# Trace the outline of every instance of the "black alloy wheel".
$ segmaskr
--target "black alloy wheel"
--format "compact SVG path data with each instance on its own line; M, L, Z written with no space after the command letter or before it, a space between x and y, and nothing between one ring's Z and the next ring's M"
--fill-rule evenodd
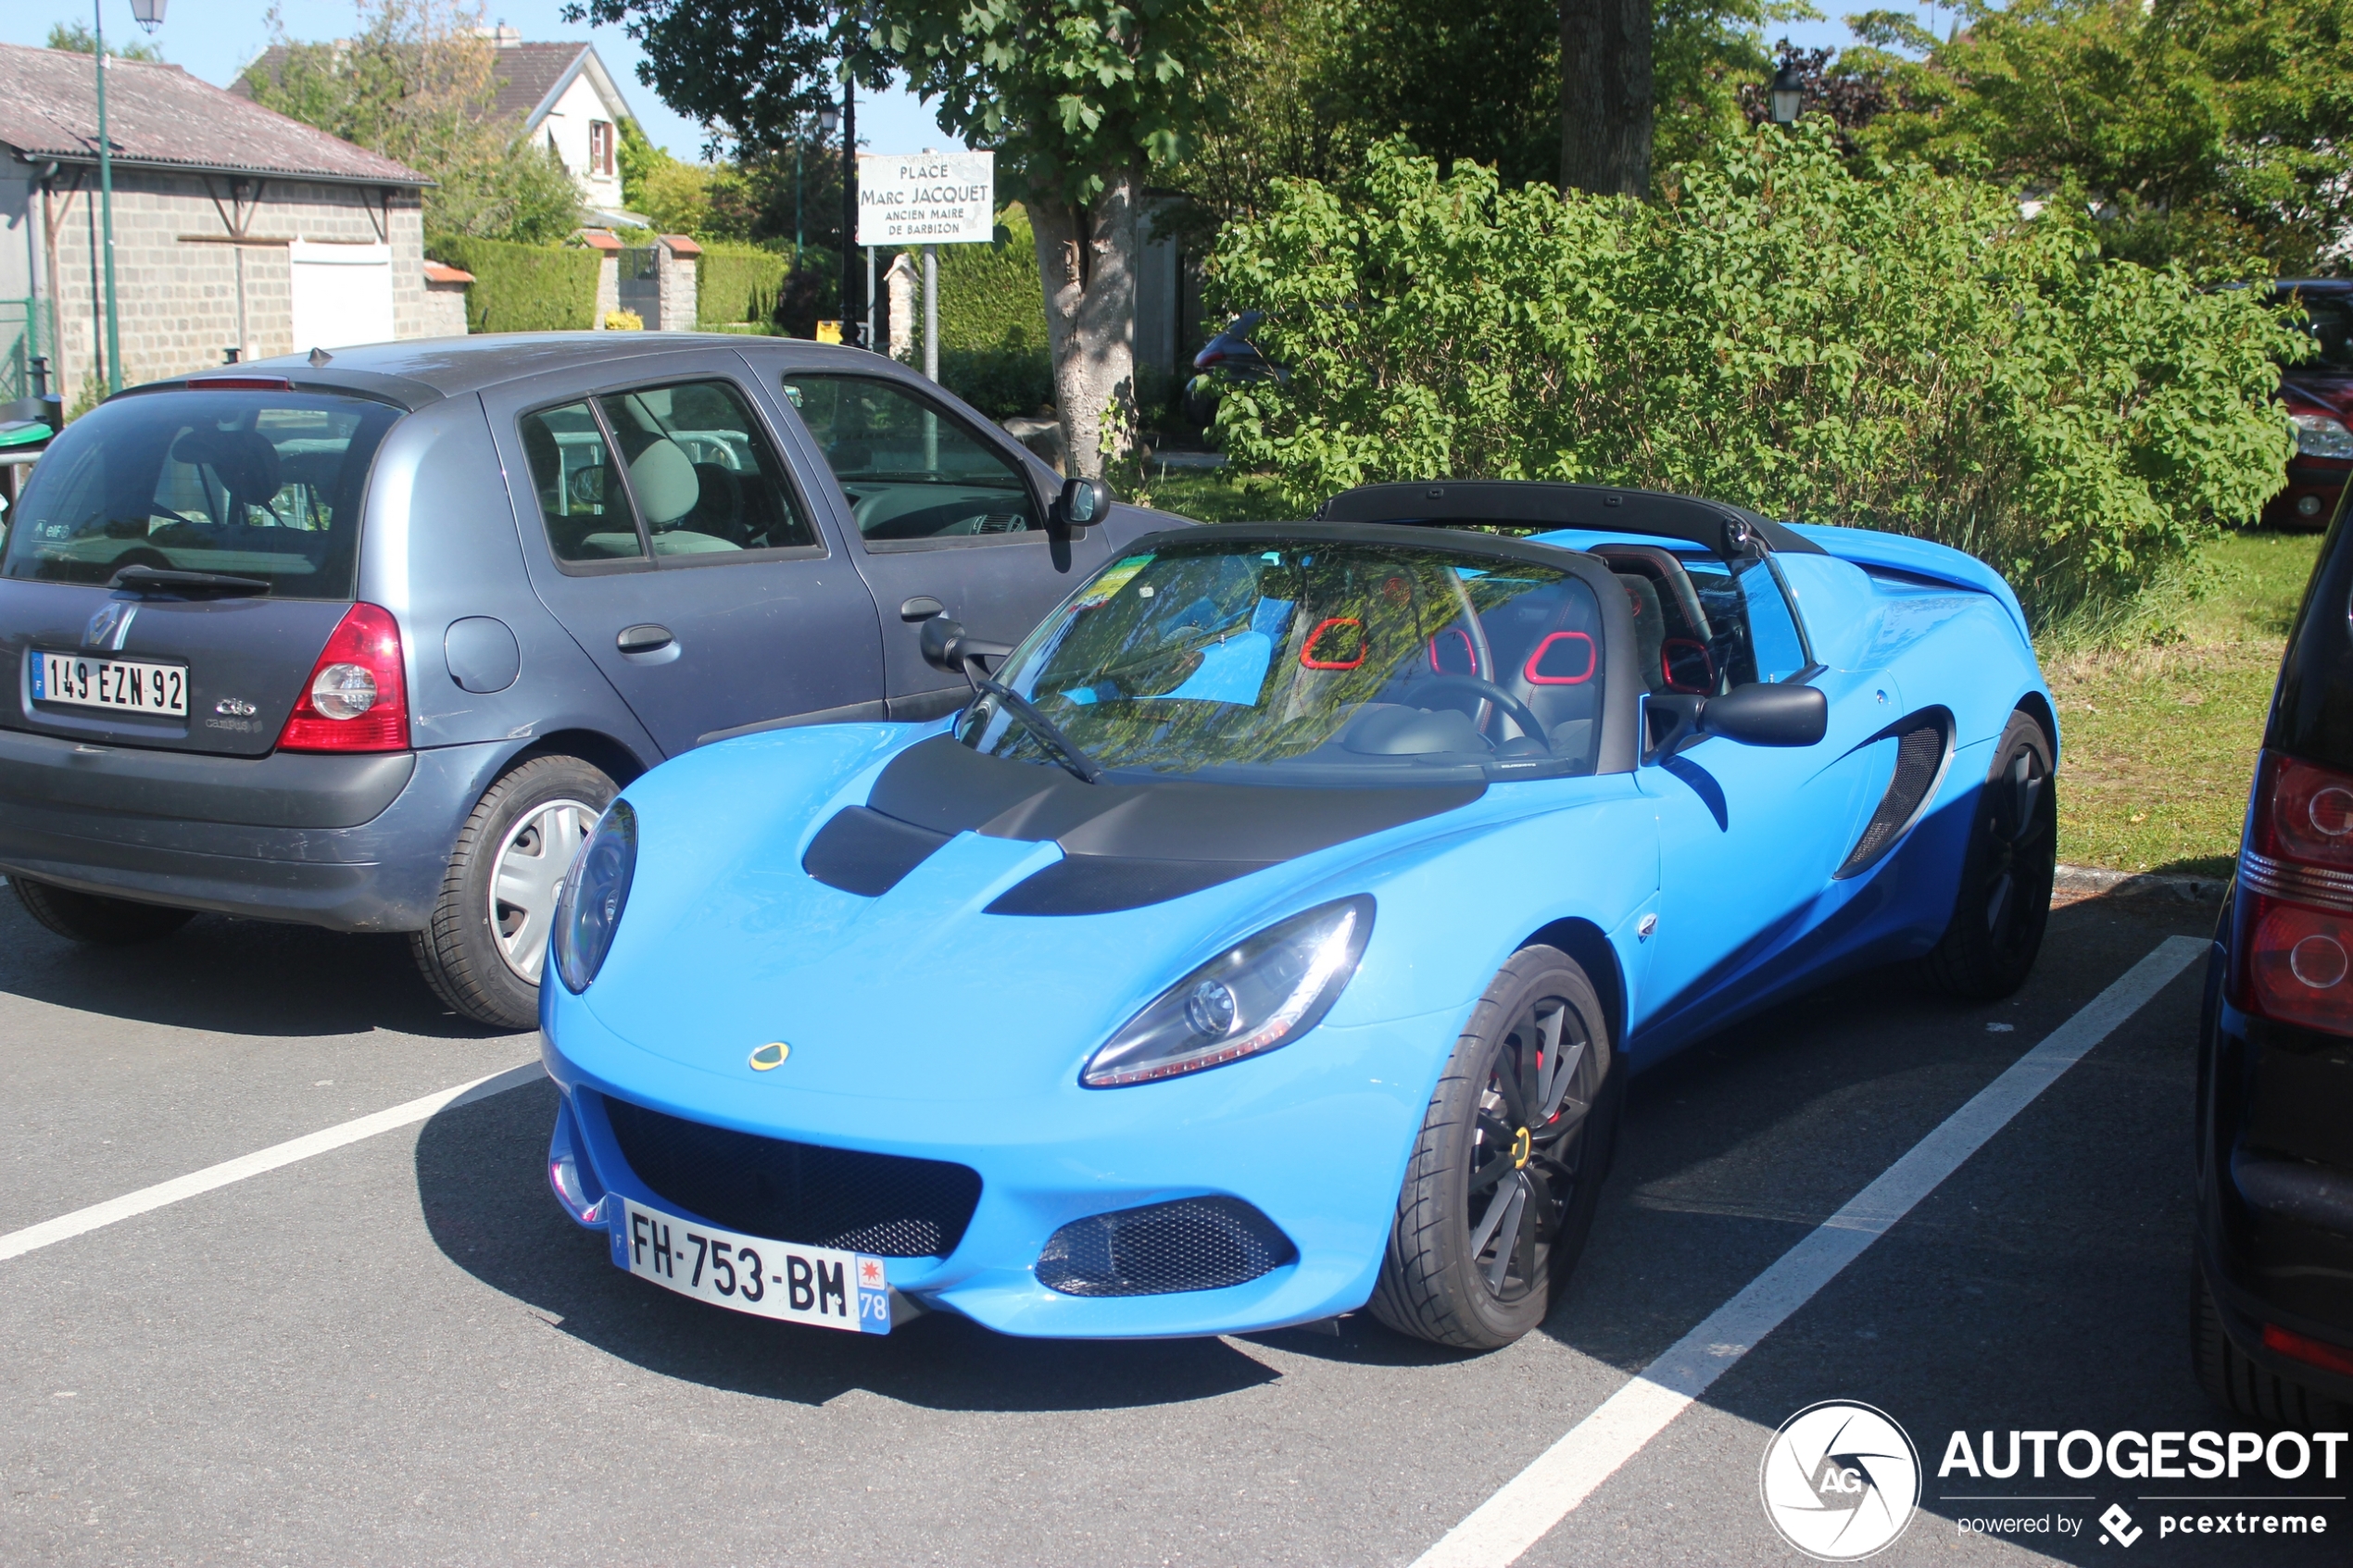
M1606 1026L1598 997L1581 968L1554 947L1523 948L1500 972L1475 1010L1431 1100L1408 1170L1372 1311L1388 1326L1433 1342L1471 1349L1492 1349L1510 1343L1541 1323L1583 1246L1608 1158L1617 1098Z
M1979 798L1963 861L1956 908L1945 933L1926 960L1929 972L1943 989L1961 999L1990 1000L2008 996L2021 986L2035 962L2047 922L2056 872L2056 792L2052 747L2039 722L2024 712L2013 712L2001 737Z

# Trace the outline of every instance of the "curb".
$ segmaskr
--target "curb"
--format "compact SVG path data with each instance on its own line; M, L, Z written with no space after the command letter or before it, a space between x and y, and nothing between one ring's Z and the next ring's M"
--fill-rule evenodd
M2061 864L2057 869L2052 907L2057 908L2095 897L2122 897L2164 895L2187 902L2220 903L2229 885L2227 880L2129 872Z

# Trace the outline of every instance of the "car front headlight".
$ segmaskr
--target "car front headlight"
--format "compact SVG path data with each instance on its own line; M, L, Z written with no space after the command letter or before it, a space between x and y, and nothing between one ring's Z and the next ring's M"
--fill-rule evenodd
M637 827L633 808L624 800L616 800L608 809L565 874L557 901L551 941L556 970L567 988L575 994L585 991L596 976L610 947L631 888L637 846Z
M2353 432L2334 418L2315 414L2298 414L2292 416L2300 455L2339 459L2353 458Z
M1371 931L1376 904L1370 896L1357 896L1316 907L1250 936L1193 971L1143 1009L1088 1060L1081 1075L1083 1085L1098 1088L1140 1084L1204 1070L1277 1048L1312 1029L1324 1017L1353 977Z

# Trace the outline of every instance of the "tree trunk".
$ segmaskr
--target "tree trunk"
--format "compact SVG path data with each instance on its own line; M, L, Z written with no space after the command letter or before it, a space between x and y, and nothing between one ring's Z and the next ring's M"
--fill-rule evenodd
M1562 0L1560 18L1562 88L1562 185L1601 194L1648 195L1654 129L1653 10L1651 0Z
M1057 406L1072 474L1098 478L1102 471L1104 416L1115 400L1133 412L1133 347L1140 179L1134 169L1107 170L1103 191L1083 209L1050 195L1033 197L1031 217L1051 342ZM1132 423L1114 427L1114 456L1124 456L1132 436Z

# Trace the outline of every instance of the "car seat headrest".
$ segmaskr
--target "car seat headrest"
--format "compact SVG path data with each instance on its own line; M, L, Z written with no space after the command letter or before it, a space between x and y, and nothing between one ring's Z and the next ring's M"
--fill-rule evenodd
M700 495L700 483L690 458L673 441L665 436L652 442L629 464L630 485L649 529L676 521L692 510Z

